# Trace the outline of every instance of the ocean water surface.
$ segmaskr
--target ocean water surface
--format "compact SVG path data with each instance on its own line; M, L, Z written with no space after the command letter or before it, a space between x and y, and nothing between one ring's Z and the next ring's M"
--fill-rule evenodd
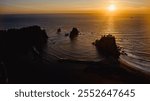
M40 15L33 14L35 15L0 15L0 29L17 28L25 27L27 26L38 25L45 29L49 37L47 49L46 47L45 52L45 58L51 58L50 55L54 56L58 58L70 59L84 61L99 61L103 59L103 57L99 54L98 53L95 48L92 44L96 39L100 39L101 35L107 34L111 34L115 36L116 37L118 46L122 47L122 50L126 52L128 54L126 55L121 55L119 60L127 63L131 65L135 68L148 72L150 72L150 19L150 15L140 15L142 14L127 15L109 16L89 14L44 14ZM71 31L73 27L77 27L80 31L80 35L75 39L70 41L69 37L66 37L65 34L70 32ZM58 27L62 29L62 32L58 34L57 31Z

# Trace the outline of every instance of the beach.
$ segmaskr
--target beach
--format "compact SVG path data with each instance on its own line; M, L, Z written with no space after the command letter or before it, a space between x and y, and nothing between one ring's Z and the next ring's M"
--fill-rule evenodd
M150 83L149 75L148 75L137 70L134 70L126 64L119 63L119 65L112 65L109 60L108 62L107 60L96 63L91 63L75 61L62 61L61 59L61 63L59 60L54 62L54 60L50 61L47 61L40 58L36 58L38 59L31 62L32 61L25 61L20 59L17 61L11 61L11 63L9 63L10 69L12 66L12 70L8 73L9 80L8 78L8 83L19 84L25 83L26 84L146 84Z

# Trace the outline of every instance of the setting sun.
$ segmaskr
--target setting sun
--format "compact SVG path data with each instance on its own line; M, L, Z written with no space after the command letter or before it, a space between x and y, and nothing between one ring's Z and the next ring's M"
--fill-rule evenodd
M115 11L116 11L117 8L116 5L112 4L108 6L108 10L112 12Z

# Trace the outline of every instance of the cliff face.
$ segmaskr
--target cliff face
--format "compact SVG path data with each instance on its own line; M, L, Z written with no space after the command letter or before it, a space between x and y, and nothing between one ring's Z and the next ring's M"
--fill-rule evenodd
M23 72L24 73L28 73L26 74L24 74L26 77L30 71L29 70L32 65L30 65L26 65L30 63L33 64L36 59L36 61L41 57L39 57L42 50L47 42L48 37L44 29L43 31L39 26L30 26L32 27L27 27L19 29L12 29L4 30L0 30L0 83L6 83L8 79L9 83L10 82L15 80L18 76L19 75L23 75Z
M35 49L39 51L39 52L41 51L44 44L46 44L48 37L44 29L43 31L39 26L30 26L32 27L28 27L19 29L17 29L1 30L0 33L0 42L1 52L0 50L1 57L9 56L9 55L21 53L25 53L31 50L33 50L33 48L37 48Z

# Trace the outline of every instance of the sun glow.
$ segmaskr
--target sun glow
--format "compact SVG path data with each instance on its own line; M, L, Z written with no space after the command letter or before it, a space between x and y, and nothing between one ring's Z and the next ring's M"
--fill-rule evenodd
M116 5L112 4L108 6L108 11L112 12L116 11L117 8Z

